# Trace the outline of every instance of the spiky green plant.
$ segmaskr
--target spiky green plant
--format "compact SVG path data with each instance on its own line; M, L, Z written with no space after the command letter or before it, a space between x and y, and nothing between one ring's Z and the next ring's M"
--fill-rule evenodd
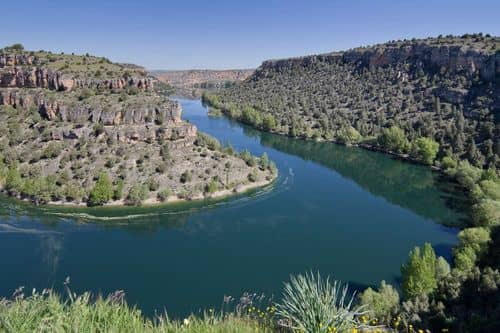
M350 294L348 291L348 284L343 285L339 280L331 283L329 277L322 279L319 273L315 274L311 272L304 275L291 276L290 282L285 283L283 297L282 301L277 306L277 314L280 318L280 324L298 332L319 333L336 331L337 332L350 332L351 329L359 326L358 317L364 314L363 307L354 306L353 303L355 293Z

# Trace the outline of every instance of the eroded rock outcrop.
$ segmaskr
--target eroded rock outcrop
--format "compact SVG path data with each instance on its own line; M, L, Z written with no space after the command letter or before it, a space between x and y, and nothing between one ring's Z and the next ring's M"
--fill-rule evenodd
M360 66L382 66L408 62L415 64L418 67L443 67L453 72L463 72L470 76L475 74L479 74L483 80L492 81L500 75L500 52L491 52L462 45L435 45L422 42L415 42L408 45L392 44L384 44L384 47L357 48L343 52L339 52L286 59L270 60L264 62L259 70L265 73L266 69L289 68L296 66L305 66L319 61L326 62L337 62L342 61L356 64Z

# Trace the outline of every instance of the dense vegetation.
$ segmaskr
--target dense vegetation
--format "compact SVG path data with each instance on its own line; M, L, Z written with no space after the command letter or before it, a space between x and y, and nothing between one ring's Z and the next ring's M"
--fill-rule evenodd
M489 81L482 79L478 71L471 73L466 70L451 70L445 66L439 67L429 64L423 59L413 59L382 65L371 66L354 61L332 60L333 56L326 55L307 58L265 62L247 81L212 94L205 94L204 100L233 118L261 129L296 137L330 140L351 144L361 143L378 147L383 150L406 154L427 164L439 164L442 158L466 159L475 166L497 166L500 161L499 95L498 78ZM443 46L468 48L486 55L494 55L500 44L500 38L478 34L459 37L440 37L414 41L399 41L352 50L362 55L368 52L391 53L415 45Z

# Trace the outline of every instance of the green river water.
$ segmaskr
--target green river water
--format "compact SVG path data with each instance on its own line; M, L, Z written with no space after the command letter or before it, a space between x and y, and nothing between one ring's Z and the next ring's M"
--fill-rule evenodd
M225 143L230 142L237 151L247 148L256 156L265 152L276 162L280 174L273 186L227 200L177 204L165 207L70 209L41 208L0 197L0 297L11 295L16 287L25 286L27 291L51 287L62 290L65 277L70 276L70 287L77 292L88 291L106 293L119 289L125 290L129 302L135 304L149 314L166 309L171 316L181 316L209 307L219 308L224 295L239 296L245 291L263 293L279 298L283 282L292 274L313 270L349 283L353 289L362 289L383 279L391 283L398 283L400 266L406 259L410 249L425 242L432 243L438 254L450 258L452 246L456 243L457 226L464 217L464 199L455 187L427 168L396 160L384 154L332 144L303 141L260 132L222 117L209 117L200 101L183 100L183 117L205 132Z

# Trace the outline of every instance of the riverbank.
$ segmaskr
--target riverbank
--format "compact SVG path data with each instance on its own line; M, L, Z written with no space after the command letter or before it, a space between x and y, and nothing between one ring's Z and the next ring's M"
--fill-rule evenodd
M357 147L372 151L386 154L403 161L418 165L429 166L434 171L444 172L445 170L438 165L426 163L408 153L400 153L393 151L372 143L376 139L374 138L367 140L361 140L358 142L351 142L340 140L336 138L328 139L320 136L316 137L290 136L289 133L273 129L274 128L264 128L256 126L253 124L246 123L237 117L233 117L232 113L228 111L228 109L222 106L211 103L210 99L205 97L202 101L209 106L208 116L225 116L233 120L240 122L257 130L273 134L284 136L298 140L322 142L328 142L349 147Z
M142 207L165 206L176 203L197 201L201 201L209 199L217 199L221 200L232 196L244 194L251 191L271 186L277 178L278 174L274 174L268 179L243 184L239 184L231 189L218 190L209 194L205 193L201 193L193 197L187 198L182 198L176 195L170 195L163 200L159 200L157 192L152 193L153 195L141 202L140 206ZM38 205L59 207L69 207L80 208L89 207L88 202L82 202L78 203L65 201L51 201L41 204L34 202L29 198L24 198L17 196L10 195L5 189L0 188L0 193L23 202L32 203ZM122 199L118 200L113 200L102 205L101 207L130 207L135 205L129 203L126 199Z

